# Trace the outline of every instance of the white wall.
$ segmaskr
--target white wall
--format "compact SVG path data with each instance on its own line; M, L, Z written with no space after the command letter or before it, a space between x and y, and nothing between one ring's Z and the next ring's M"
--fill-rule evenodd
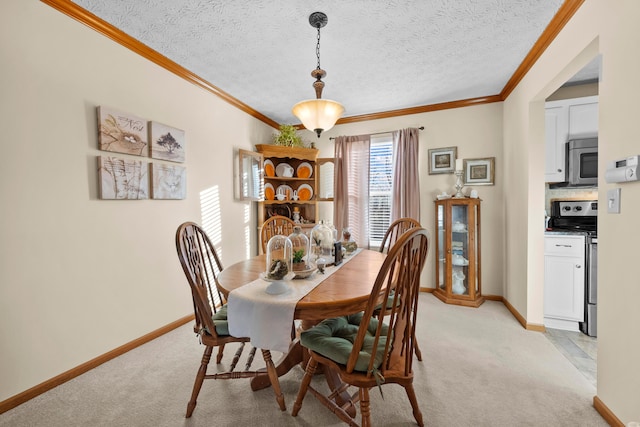
M458 158L476 158L495 157L495 186L470 186L463 189L466 194L472 189L476 189L482 201L481 211L482 293L488 295L503 295L503 242L504 238L503 193L502 188L504 181L502 150L502 102L481 105L349 124L338 125L322 135L317 144L321 157L333 157L334 144L328 138L343 135L355 135L395 130L404 128L425 126L425 130L419 131L420 139L419 155L421 203L421 224L431 232L433 239L435 230L435 215L434 202L436 195L446 191L450 194L454 193L455 175L451 174L428 175L428 149L456 146ZM435 249L432 245L420 283L422 287L435 288ZM332 211L327 208L324 219L332 220Z
M209 224L216 241L222 241L222 261L228 265L251 254L244 233L255 239L255 216L250 204L234 201L232 183L236 149L267 142L273 129L199 88L179 78L50 7L38 1L6 0L0 3L0 116L1 120L0 197L2 205L0 227L0 401L10 397L193 312L189 290L176 255L174 237L177 226L186 219ZM104 201L97 198L96 156L106 153L97 150L96 106L105 105L177 127L186 131L187 200ZM202 217L201 193L206 193L214 210L211 221Z
M598 329L598 380L597 397L624 423L640 420L640 367L637 356L640 352L640 320L638 305L640 298L640 282L636 276L637 242L640 237L637 220L640 209L640 184L607 185L604 179L605 164L617 158L638 154L637 95L640 91L640 82L637 77L640 59L636 51L640 38L637 23L640 18L640 2L633 0L606 1L602 0L586 0L581 7L515 90L504 103L504 163L509 179L505 181L506 239L506 297L531 323L542 323L543 271L543 248L542 215L544 207L544 137L539 125L543 120L543 100L599 53L602 54L602 76L599 86L599 203L606 207L605 190L622 187L622 212L618 215L607 214L604 210L599 214Z

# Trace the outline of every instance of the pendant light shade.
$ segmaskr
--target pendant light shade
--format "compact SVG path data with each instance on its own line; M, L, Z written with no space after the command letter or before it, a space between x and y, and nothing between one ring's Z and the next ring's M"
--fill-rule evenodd
M305 128L316 133L319 139L321 133L332 128L344 112L344 107L340 103L331 100L321 99L322 90L324 86L322 78L326 76L326 71L322 70L320 66L320 28L325 26L328 21L326 14L319 12L315 12L309 16L309 24L317 29L317 43L316 47L317 63L317 68L310 73L316 80L313 84L316 94L316 99L310 99L302 101L294 105L292 112L301 121Z
M315 132L319 138L321 132L331 129L344 112L344 107L339 103L335 101L326 99L309 99L295 104L292 110L293 114L300 119L305 128Z

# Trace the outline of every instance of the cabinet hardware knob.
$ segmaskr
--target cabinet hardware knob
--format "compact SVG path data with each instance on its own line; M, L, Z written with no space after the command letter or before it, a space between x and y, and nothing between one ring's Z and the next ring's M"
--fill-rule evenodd
M581 265L577 264L579 265L576 265L576 268L579 268L577 269L581 268Z
M562 169L557 169L557 172L562 172Z

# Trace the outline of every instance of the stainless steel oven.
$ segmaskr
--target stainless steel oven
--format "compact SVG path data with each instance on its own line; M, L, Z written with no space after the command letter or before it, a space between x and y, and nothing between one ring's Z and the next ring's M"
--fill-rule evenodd
M585 286L585 318L584 322L580 322L580 330L587 335L597 337L597 235L589 235L586 240L586 258L587 274Z
M569 140L567 144L567 175L566 180L569 186L596 186L598 181L598 138L585 138L583 139L577 139Z
M551 207L551 216L549 220L549 229L554 230L579 233L585 235L585 282L584 321L579 323L579 327L582 332L590 336L597 336L597 220L598 202L594 200L553 200Z

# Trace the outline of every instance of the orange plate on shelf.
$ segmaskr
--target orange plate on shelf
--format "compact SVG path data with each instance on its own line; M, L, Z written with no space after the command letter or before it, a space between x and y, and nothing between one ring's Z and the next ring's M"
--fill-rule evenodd
M268 183L266 184L265 185L264 191L265 193L265 198L268 200L274 200L275 198L275 191L272 184Z
M297 188L297 193L301 201L307 201L311 199L313 195L313 193L312 186L311 188L308 184L304 184Z
M297 176L300 178L310 178L313 172L312 168L310 164L306 162L300 164L297 168Z
M275 168L272 162L272 161L267 159L267 160L264 161L264 167L265 175L268 177L275 177Z

